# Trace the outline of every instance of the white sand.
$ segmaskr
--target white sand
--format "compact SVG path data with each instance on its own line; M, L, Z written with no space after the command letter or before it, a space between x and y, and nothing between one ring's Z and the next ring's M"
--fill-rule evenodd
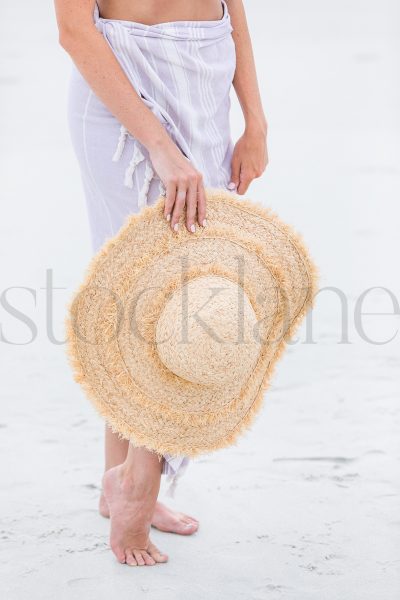
M191 539L154 532L154 539L170 556L169 564L150 569L132 569L118 564L107 547L108 523L96 513L102 464L102 423L70 376L62 344L51 343L45 320L46 296L44 289L47 268L54 274L54 336L62 341L65 304L78 283L90 255L88 227L80 181L65 122L65 94L70 60L58 46L52 7L24 0L1 7L0 40L2 53L0 111L1 138L0 147L2 213L0 222L1 290L15 285L32 289L8 291L8 301L31 318L38 330L33 342L29 327L0 306L2 335L14 343L0 345L2 398L0 421L0 589L7 600L87 599L212 600L238 599L393 600L400 594L399 435L399 336L385 345L365 343L354 329L353 304L367 287L386 286L399 298L400 153L399 148L399 7L396 0L339 2L246 2L270 131L270 165L264 177L252 185L251 196L261 197L303 233L323 273L322 285L340 287L349 306L349 344L340 344L340 306L333 293L323 292L313 315L315 344L305 344L305 329L279 366L258 422L237 446L194 462L178 489L175 505L201 518L201 530ZM399 316L364 316L366 333L378 340L388 339L399 327ZM382 291L368 295L364 312L394 312L388 295ZM237 102L232 112L235 137L242 131Z

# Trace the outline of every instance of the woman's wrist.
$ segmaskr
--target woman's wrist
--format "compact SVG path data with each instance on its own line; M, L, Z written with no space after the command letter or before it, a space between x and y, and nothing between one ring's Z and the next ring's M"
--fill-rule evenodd
M150 154L165 153L172 149L175 145L172 139L161 125L162 130L151 136L149 140L146 140L146 147Z
M245 131L246 135L259 136L266 137L268 129L268 124L264 116L254 116L245 118Z
M145 139L142 140L143 145L145 146L150 153L161 151L164 151L170 145L171 139L170 137L161 124L157 125L154 131L146 133Z

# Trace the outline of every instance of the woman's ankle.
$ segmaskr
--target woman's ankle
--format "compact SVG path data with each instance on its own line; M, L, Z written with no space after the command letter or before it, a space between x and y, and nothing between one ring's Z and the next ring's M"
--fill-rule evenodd
M158 495L160 483L162 466L160 464L158 457L149 451L142 449L134 449L127 457L125 461L118 468L118 475L121 488L125 491L134 491L136 495L153 495L155 490Z

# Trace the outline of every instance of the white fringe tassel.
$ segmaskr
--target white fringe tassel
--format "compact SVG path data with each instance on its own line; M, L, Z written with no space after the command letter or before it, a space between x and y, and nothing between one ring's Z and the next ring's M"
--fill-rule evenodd
M155 172L152 167L150 161L146 160L145 174L144 181L142 188L140 191L138 202L138 207L139 209L146 205L147 201L147 196L149 189L151 181L155 174Z
M133 154L130 162L125 172L124 185L130 188L133 188L133 174L136 167L145 157L139 148L137 144L135 144Z
M179 481L182 477L188 467L189 462L186 460L185 462L180 464L175 471L174 469L170 471L165 482L169 485L166 491L166 495L172 498L174 498L177 485Z
M123 150L125 146L126 139L128 135L128 131L125 127L125 126L121 124L120 129L120 133L118 142L117 147L113 156L111 160L115 162L118 161L122 154Z
M125 171L124 180L124 185L132 189L133 187L133 176L136 166L146 158L141 151L138 144L134 142L134 148L132 157ZM147 197L151 181L155 175L155 171L153 169L150 161L146 160L144 183L140 191L138 201L138 208L141 208L147 204ZM119 137L117 147L111 160L115 162L119 160L125 147L128 131L125 126L121 124ZM159 190L161 195L165 195L166 191L163 183L160 179Z
M178 471L178 472L174 474L174 475L167 478L167 483L168 481L169 485L166 491L166 495L171 498L174 498L179 478L180 479L182 475L183 474Z

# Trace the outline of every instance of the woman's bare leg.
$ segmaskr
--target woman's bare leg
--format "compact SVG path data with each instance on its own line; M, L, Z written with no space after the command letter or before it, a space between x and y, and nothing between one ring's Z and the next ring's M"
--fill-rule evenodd
M110 427L106 423L105 428L105 469L106 471L111 468L118 465L122 464L126 459L128 452L129 444L128 440L123 439L118 436L118 434L113 433Z
M162 464L157 455L143 448L135 448L131 444L124 462L107 470L103 477L103 491L109 508L111 524L110 539L110 545L119 562L134 566L151 565L169 560L167 556L158 550L150 540L149 534L160 485Z
M105 472L111 468L121 464L126 460L129 445L128 441L119 437L118 434L113 433L110 427L105 423ZM102 516L109 517L109 509L103 492L102 491L99 502L99 511Z
M183 535L190 535L197 531L199 524L197 520L190 516L180 512L174 511L160 502L156 502L152 520L152 525L158 529L167 532L175 533ZM127 456L129 445L128 441L120 438L118 435L113 433L110 427L106 423L105 428L105 472L125 462ZM99 510L101 515L105 517L109 517L110 513L107 501L103 492L101 494L99 504Z

